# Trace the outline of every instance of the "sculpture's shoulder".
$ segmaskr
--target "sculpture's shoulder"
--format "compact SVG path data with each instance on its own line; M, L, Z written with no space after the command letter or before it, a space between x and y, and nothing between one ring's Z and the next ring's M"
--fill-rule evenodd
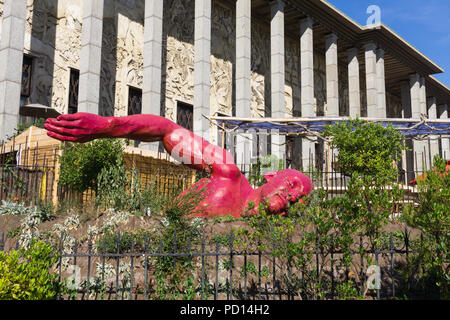
M237 182L241 180L242 178L242 174L238 167L234 164L215 164L213 165L212 176L214 176L220 178L224 178L232 180Z

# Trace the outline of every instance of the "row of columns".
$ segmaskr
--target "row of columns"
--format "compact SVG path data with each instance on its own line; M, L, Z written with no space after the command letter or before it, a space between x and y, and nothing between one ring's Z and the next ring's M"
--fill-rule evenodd
M6 0L5 2L0 52L1 61L10 61L0 67L0 123L2 139L8 133L12 132L11 124L17 124L19 103L10 103L20 96L21 68L24 45L26 10L26 0ZM99 113L102 35L104 4L104 0L83 0L83 24L80 69L79 112ZM194 131L198 135L210 140L210 122L202 115L210 115L211 43L211 0L195 0L195 27L194 44L195 48L194 83ZM163 0L145 0L143 94L143 113L147 113L160 115L161 99L163 7ZM236 117L250 117L251 101L251 0L236 0ZM271 37L271 117L286 118L285 85L285 61L284 0L271 1L271 19L270 23ZM367 117L386 118L386 91L384 67L384 50L373 43L364 44L367 109ZM314 21L309 17L300 20L301 115L305 117L315 117L313 26ZM445 117L447 111L441 112L444 106L438 109L435 100L431 99L427 102L425 79L417 74L410 77L409 85L402 86L402 96L404 117L420 118L420 114L426 114L428 105L430 117L438 116ZM325 116L339 116L339 102L338 37L333 32L325 36L326 92ZM360 72L359 49L352 48L347 51L348 58L349 108L351 117L361 116ZM286 152L285 140L284 136L272 136L272 153L283 159ZM307 167L314 151L314 141L303 140L301 144L303 167ZM417 141L414 145L415 152L426 152L427 148L436 151L436 145ZM238 136L237 154L246 153L241 142L247 138ZM248 163L247 155L241 162ZM443 145L444 150L448 150L448 146Z

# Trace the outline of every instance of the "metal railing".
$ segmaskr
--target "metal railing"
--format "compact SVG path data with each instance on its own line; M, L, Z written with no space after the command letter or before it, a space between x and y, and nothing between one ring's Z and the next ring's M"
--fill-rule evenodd
M342 269L337 262L342 254L342 250L334 250L332 245L329 251L323 252L318 248L319 236L316 232L316 247L310 247L310 258L305 265L295 267L283 255L270 250L240 250L236 244L233 231L227 234L226 243L215 238L188 239L183 243L177 242L177 233L173 235L173 248L163 248L162 242L153 243L147 233L139 245L135 240L125 243L118 232L116 246L107 248L106 240L94 242L90 239L82 243L75 241L74 247L67 248L64 244L65 234L61 234L59 242L55 244L55 249L59 254L59 263L57 269L59 280L77 280L72 297L76 299L138 300L155 299L181 299L185 298L207 300L281 300L318 299L307 287L320 278L321 283L325 284L320 299L341 299L337 288L343 283L353 282L358 294L370 299L395 299L403 292L411 289L414 279L406 279L402 276L408 257L415 254L411 247L411 241L417 241L411 237L411 230L404 226L402 239L398 239L391 233L380 250L371 250L368 243L362 238L357 239L351 249L352 262L350 268ZM165 258L167 263L173 264L173 274L167 274L159 283L157 265ZM21 246L12 239L7 239L3 233L0 239L0 251L16 250ZM378 271L373 277L380 285L373 290L368 290L368 282L372 276L367 274L370 269L368 261L369 256ZM165 286L170 277L178 273L183 275L177 284L170 289ZM427 297L428 292L421 292L419 298ZM105 271L109 268L115 270L108 276ZM192 283L189 288L185 286L189 277ZM59 295L59 299L68 299L68 295ZM126 272L123 271L123 262L126 266ZM96 272L92 271L97 264Z

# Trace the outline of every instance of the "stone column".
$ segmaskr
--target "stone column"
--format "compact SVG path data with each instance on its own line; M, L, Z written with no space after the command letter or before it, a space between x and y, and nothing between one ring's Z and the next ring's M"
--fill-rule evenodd
M143 55L144 60L143 69L142 106L142 114L146 114L161 115L161 107L162 53L162 40L163 18L163 0L145 0L144 34ZM141 143L139 147L147 149L158 151L159 143Z
M424 77L420 77L420 93L419 97L420 101L420 110L421 114L426 115L427 115L427 103L426 84L425 79Z
M420 117L421 112L420 99L420 75L418 74L412 74L410 77L410 96L411 110L411 114L412 118L419 119Z
M441 155L445 160L449 160L450 158L450 138L447 134L447 136L443 136L441 139ZM439 106L439 119L444 119L448 120L448 104L444 104Z
M365 52L366 85L367 99L367 116L370 118L376 118L378 115L378 109L377 104L378 100L377 79L376 64L377 66L376 48L376 44L372 43L369 43L364 46Z
M358 48L352 48L348 50L348 71L349 93L349 116L353 118L360 117L361 113L361 107L360 84L360 72L359 68L360 68L358 56Z
M12 135L19 122L19 115L23 58L25 30L25 24L27 12L26 5L28 0L6 0L3 7L2 30L0 45L0 141L6 139L6 137Z
M413 141L409 138L405 139L405 143L409 150L410 151L402 151L402 169L406 172L405 179L404 183L406 184L410 181L414 179L414 160ZM402 118L412 118L411 101L411 96L410 85L409 81L403 81L401 84L401 91L402 113Z
M326 35L325 40L325 48L326 52L325 56L326 64L326 85L327 99L326 116L337 117L339 116L339 95L338 72L338 46L337 48L338 37L333 33Z
M194 133L199 136L207 140L210 140L210 124L208 120L203 117L203 115L208 116L210 115L210 81L211 61L210 57L211 53L211 0L195 0L195 30L194 45L195 49L194 70Z
M144 49L143 54L144 58L143 73L143 87L142 114L149 114L160 115L161 93L162 44L163 12L163 0L145 0L144 42Z
M420 92L419 96L420 104L420 113L424 115L427 115L427 101L426 84L425 79L424 77L420 77ZM423 169L426 170L431 169L432 165L432 159L429 146L429 142L430 141L427 140L423 141L423 156L425 168Z
M300 47L301 81L301 109L302 117L312 117L316 116L315 110L314 87L314 65L313 42L313 21L310 17L300 20ZM315 143L306 139L302 139L302 163L303 169L307 169L309 165L314 165Z
M386 94L385 75L384 50L380 48L376 51L377 57L376 65L377 81L377 117L382 118L386 118L387 116Z
M421 90L420 75L416 73L410 76L410 85L411 107L411 114L413 119L419 120L421 113ZM426 148L424 140L413 140L414 162L416 174L421 174L424 170L426 166L426 155L424 151Z
M103 20L104 4L104 0L83 0L83 14L82 37L80 63L79 98L79 104L78 111L91 113L95 114L99 114L100 93L101 58L102 44Z
M236 70L235 74L236 92L236 117L247 118L251 118L251 32L251 0L237 0L236 5ZM236 151L238 165L241 162L248 165L250 162L251 147L249 141L246 137L250 138L253 136L241 134L236 136ZM258 141L252 141L255 143Z
M274 118L286 118L285 95L285 46L284 23L284 2L280 0L271 1L271 83L271 116ZM285 137L275 133L271 136L272 146L272 155L276 156L280 159L285 159Z
M431 159L431 165L433 164L434 156L439 154L439 148L438 135L434 134L430 136L428 147L430 151ZM431 97L427 99L428 114L428 118L431 120L436 120L437 118L437 101L435 97Z

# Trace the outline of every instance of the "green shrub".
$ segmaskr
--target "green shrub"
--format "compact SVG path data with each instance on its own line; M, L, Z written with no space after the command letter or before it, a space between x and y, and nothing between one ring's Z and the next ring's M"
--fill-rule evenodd
M124 253L128 253L132 251L137 252L142 252L145 248L146 233L143 231L139 231L137 232L125 232L119 233L108 233L99 238L96 244L97 252L105 253L109 254ZM119 249L118 244L120 239L120 251Z
M51 270L58 261L58 256L53 254L52 247L42 242L34 242L32 246L28 249L13 250L8 253L0 252L0 300L44 300L55 299L61 288L57 278L57 274L52 274Z
M425 179L418 179L418 188L419 192L418 201L418 206L408 206L405 210L403 218L406 223L412 227L419 229L422 233L420 241L416 242L416 249L418 254L410 257L409 264L409 273L407 276L411 278L418 277L418 283L416 287L422 287L423 290L430 292L433 285L437 289L436 296L442 299L450 299L450 252L450 174L444 174L446 170L446 162L437 155L434 160L434 168L425 174Z
M340 171L350 176L354 175L376 177L385 181L391 181L396 179L397 169L393 164L401 159L402 151L406 149L403 142L404 136L396 130L389 123L386 128L380 124L367 122L358 119L345 122L337 123L326 127L324 133L325 137L331 137L331 141L330 145L338 150L338 158L337 163Z
M182 197L177 197L169 202L164 209L164 217L161 221L161 225L152 236L152 241L153 247L149 249L154 252L161 251L164 253L183 252L189 252L192 246L199 245L201 241L203 220L200 218L189 218L189 215L195 213L198 204L204 200L205 196L205 189L192 190ZM192 257L188 256L176 257L165 256L154 258L156 282L157 287L153 297L155 299L193 299L197 290L194 285L193 276L195 271Z
M325 130L325 135L331 138L330 144L338 150L337 164L341 171L351 177L346 194L338 201L342 209L341 216L350 216L354 219L353 223L358 227L358 234L369 238L371 250L381 247L382 227L389 221L389 217L394 213L394 204L402 198L403 191L396 182L397 176L397 168L396 163L400 160L402 151L406 149L403 142L404 137L390 125L384 127L380 124L365 122L359 119L327 126Z
M148 211L161 213L166 205L171 201L171 196L165 196L159 192L152 183L143 190L140 181L135 172L132 173L130 178L126 171L122 161L118 160L117 165L103 168L98 176L96 205L105 208L113 208L117 210L122 210L139 215L140 214L146 214Z
M117 166L123 159L123 144L121 140L109 139L99 139L88 143L82 144L68 144L64 146L64 152L60 159L61 166L60 173L59 183L64 186L69 186L75 190L82 192L90 188L97 190L97 175L105 168L109 168Z

